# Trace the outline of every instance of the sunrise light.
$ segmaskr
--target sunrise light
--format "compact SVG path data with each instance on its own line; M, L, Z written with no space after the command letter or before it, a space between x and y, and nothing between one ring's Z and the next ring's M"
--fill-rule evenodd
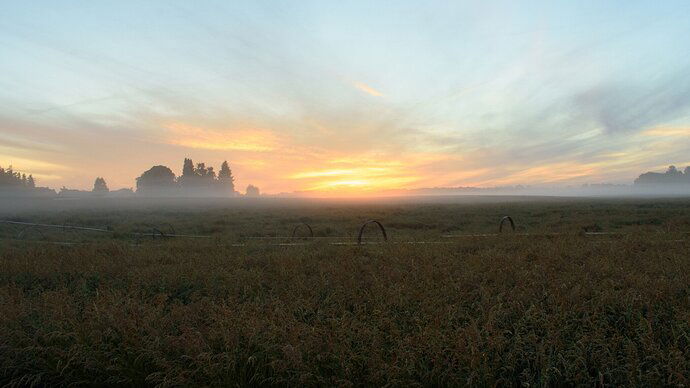
M290 12L265 13L259 4L228 2L209 8L190 3L178 4L170 15L152 2L141 3L131 12L107 4L42 11L38 5L5 5L7 17L0 44L0 74L4 75L0 91L0 155L4 155L2 163L43 177L47 184L87 189L95 176L108 175L111 187L134 188L138 176L154 165L164 165L180 175L184 157L216 166L227 159L239 185L255 184L266 194L331 195L371 195L399 190L517 185L573 186L593 182L630 183L640 172L684 161L690 145L687 57L678 38L685 35L680 12L664 12L639 5L629 6L635 17L602 21L592 15L617 15L609 2L536 6L543 14L518 11L519 5L507 3L495 8L482 2L447 2L427 8L409 3L342 3L335 6L317 2L290 4ZM649 37L669 37L664 45ZM241 15L239 24L227 15Z

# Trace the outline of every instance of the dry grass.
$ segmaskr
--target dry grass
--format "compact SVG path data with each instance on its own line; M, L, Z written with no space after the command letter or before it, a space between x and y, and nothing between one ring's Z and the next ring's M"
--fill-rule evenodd
M4 246L0 253L0 385L288 385L537 385L588 385L689 386L690 374L690 240L668 242L682 237L657 234L641 228L639 234L621 238L591 238L575 234L553 238L503 235L495 238L465 239L438 245L383 244L372 246L331 246L321 241L306 247L235 247L184 240L135 247L117 240L76 247L42 246Z

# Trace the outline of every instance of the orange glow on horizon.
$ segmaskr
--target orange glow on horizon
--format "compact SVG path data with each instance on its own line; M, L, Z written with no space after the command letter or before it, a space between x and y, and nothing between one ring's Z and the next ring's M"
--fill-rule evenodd
M472 187L490 187L514 185L566 184L592 178L595 182L613 171L620 173L644 168L641 164L660 150L673 147L677 136L690 136L690 128L658 127L641 132L638 139L645 139L644 147L613 149L601 153L585 163L578 160L542 162L536 165L529 162L488 167L484 165L493 151L480 148L468 149L465 153L451 152L437 145L385 143L376 147L356 144L350 149L339 149L329 140L335 130L322 123L306 140L299 132L293 133L283 129L292 127L283 123L255 124L248 120L241 120L242 124L210 127L200 125L191 120L159 123L167 131L160 138L161 142L187 148L194 157L194 161L204 161L216 167L219 160L228 160L236 178L237 189L241 191L248 184L258 185L265 194L294 193L298 195L318 197L364 197L403 194L408 190L425 188ZM178 173L180 165L173 159L166 163ZM653 143L647 136L656 136ZM232 124L239 120L228 119Z

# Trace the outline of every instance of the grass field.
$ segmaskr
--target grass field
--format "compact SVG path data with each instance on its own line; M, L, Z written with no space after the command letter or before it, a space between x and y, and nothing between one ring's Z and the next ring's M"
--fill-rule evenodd
M252 201L164 201L54 205L48 202L4 209L4 220L108 228L109 232L80 232L38 228L25 230L9 225L0 225L0 385L224 385L366 385L485 386L489 385L690 386L690 234L690 200L674 199L579 200L552 198L476 198L420 202ZM382 244L377 229L366 229L366 245L332 245L355 240L361 224L371 218L384 223L391 241ZM131 232L149 232L153 229L209 238L132 238ZM510 215L516 220L517 232L483 236L469 235L496 233L501 216ZM289 239L295 226L308 222L318 239ZM583 232L612 232L617 234L590 235Z

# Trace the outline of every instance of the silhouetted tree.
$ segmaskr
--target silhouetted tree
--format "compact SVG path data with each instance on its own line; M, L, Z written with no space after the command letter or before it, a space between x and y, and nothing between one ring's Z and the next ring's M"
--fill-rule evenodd
M259 188L251 184L247 186L245 195L249 197L256 197L260 196L260 192Z
M196 183L197 187L201 190L199 194L204 195L208 195L212 193L216 182L216 175L214 170L212 166L206 167L205 163L197 163L197 167L195 171L198 178Z
M35 188L35 181L32 175L30 174L27 179L27 184L29 188Z
M183 171L183 175L179 177L178 181L183 189L185 195L195 195L204 196L220 194L221 192L221 185L219 180L213 167L201 162L194 165L191 159L184 159Z
M188 191L192 189L198 185L198 179L192 159L186 157L183 164L182 175L177 179L181 187Z
M100 177L97 177L94 183L93 192L93 193L98 194L105 194L109 192L109 189L104 178Z
M137 193L148 194L171 194L171 191L176 188L175 174L167 166L158 165L144 172L141 176L136 179L137 187Z
M221 166L218 176L218 182L223 193L227 193L234 196L235 191L234 182L234 178L227 162L228 161L224 161Z
M671 176L677 176L682 175L682 171L681 173L674 165L670 165L672 166L669 166L666 172L666 175Z
M207 170L205 165L206 164L202 162L197 164L195 171L195 174L200 177L205 177L207 172Z
M182 177L192 176L195 174L194 165L192 159L188 158L185 158L184 160L182 173Z

